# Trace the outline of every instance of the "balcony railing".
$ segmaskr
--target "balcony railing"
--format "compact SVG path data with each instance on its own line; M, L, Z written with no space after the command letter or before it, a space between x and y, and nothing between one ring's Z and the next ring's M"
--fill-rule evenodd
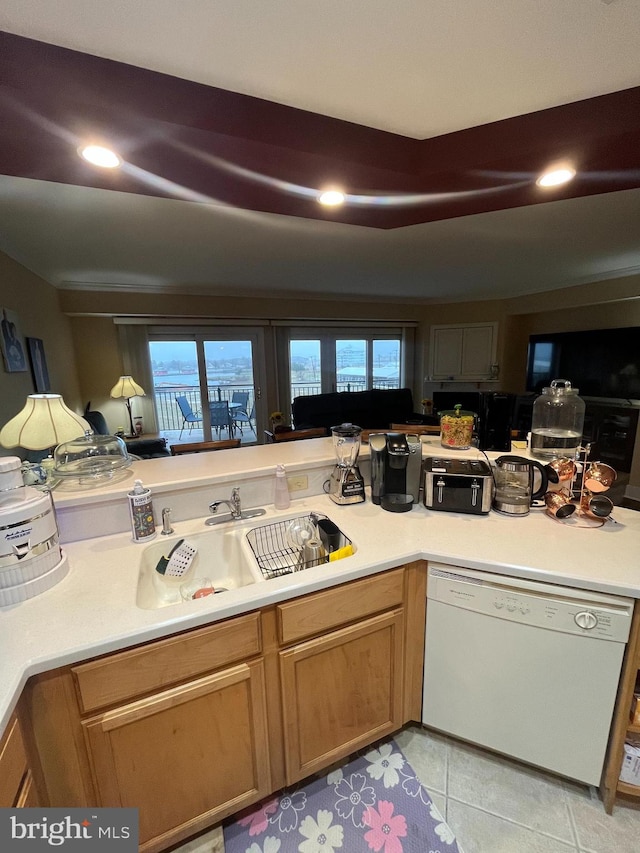
M154 389L158 430L160 432L171 430L180 430L183 424L183 417L176 401L178 395L186 397L192 409L196 413L201 412L201 401L199 388L180 385L166 386ZM215 385L207 387L210 400L226 400L230 403L234 392L248 392L247 414L251 414L254 406L254 387L247 385L219 386Z
M321 393L320 382L308 384L293 383L291 387L292 391L292 399L298 396L304 396L313 395ZM336 391L340 392L351 391L361 391L366 390L366 382L350 381L348 382L338 382L336 385ZM375 379L372 385L373 389L391 389L400 387L397 380L385 380Z

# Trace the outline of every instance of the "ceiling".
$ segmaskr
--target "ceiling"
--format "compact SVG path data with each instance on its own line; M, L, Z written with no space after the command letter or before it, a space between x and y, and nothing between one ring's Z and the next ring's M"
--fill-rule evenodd
M640 0L501 0L431 1L345 0L227 0L155 0L152 7L137 0L57 0L24 0L1 12L0 249L59 288L436 301L491 299L543 291L640 273L640 68L637 57ZM82 165L74 150L87 135L113 142L124 156L125 168L116 176ZM579 176L569 187L544 194L534 185L537 173L550 159L575 160ZM316 205L315 190L329 183L341 183L351 203L330 212Z

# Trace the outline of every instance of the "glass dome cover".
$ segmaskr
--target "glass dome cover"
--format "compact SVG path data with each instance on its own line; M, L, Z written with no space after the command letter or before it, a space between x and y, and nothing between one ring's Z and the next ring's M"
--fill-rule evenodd
M130 465L132 460L128 453L125 442L119 437L111 435L97 435L90 433L84 433L86 435L58 445L54 451L54 474L63 477L73 477L85 480L110 477L117 471Z

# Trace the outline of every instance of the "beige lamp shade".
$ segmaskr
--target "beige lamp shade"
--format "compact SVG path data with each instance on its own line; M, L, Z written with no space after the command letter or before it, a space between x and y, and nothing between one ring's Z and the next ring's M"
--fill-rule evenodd
M125 375L120 377L109 393L112 398L124 398L128 399L137 396L146 396L143 388L129 375Z
M122 375L118 380L111 390L110 395L113 398L124 398L128 414L130 426L130 437L134 437L135 435L131 404L131 398L138 396L146 396L143 388L133 379L131 375Z
M7 448L20 447L30 450L44 450L91 432L91 427L88 422L68 408L59 394L35 394L28 396L24 408L0 430L0 444Z

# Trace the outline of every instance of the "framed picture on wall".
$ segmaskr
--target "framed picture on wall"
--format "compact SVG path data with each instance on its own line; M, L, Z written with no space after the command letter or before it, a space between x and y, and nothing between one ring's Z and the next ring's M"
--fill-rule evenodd
M20 333L17 314L9 309L0 308L0 346L6 372L22 372L28 369L24 339Z
M29 337L27 343L35 389L37 393L45 393L50 391L50 383L48 369L42 339Z

